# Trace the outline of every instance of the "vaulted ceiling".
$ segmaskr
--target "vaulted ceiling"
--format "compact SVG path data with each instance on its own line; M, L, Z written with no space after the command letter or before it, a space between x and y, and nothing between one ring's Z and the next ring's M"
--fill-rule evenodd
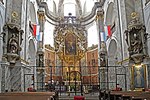
M62 14L62 13L64 9L63 7L67 4L74 4L76 9L75 8L78 17L79 16L80 16L85 14L87 10L87 13L91 11L94 5L94 0L53 0L56 5L56 7L55 7L57 10L58 14ZM87 7L87 4L89 4L91 5Z
M39 6L43 8L45 8L45 13L47 17L48 18L50 19L52 24L54 25L58 25L60 22L61 21L63 20L64 16L68 16L68 14L72 13L72 17L73 16L77 17L75 18L81 21L79 22L84 26L91 24L95 19L96 13L97 8L99 8L101 3L100 4L99 0L47 0L43 1L39 0L36 0ZM101 0L103 1L105 0Z
M82 9L80 0L59 0L58 9L58 13L62 12L61 11L61 8L63 4L70 3L76 4L78 8L80 14L82 14Z

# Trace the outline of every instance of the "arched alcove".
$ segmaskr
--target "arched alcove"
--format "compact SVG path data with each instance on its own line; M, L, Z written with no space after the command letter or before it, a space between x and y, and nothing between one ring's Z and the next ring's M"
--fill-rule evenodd
M29 56L28 54L28 59L29 65L34 66L36 65L36 52L35 45L33 40L31 40L30 39L28 48L28 52Z
M3 43L2 34L1 34L3 30L2 31L3 26L4 22L3 24L4 20L1 12L0 10L0 49L1 47L0 54L0 62L2 58L3 48L2 50L3 46Z
M114 3L112 2L111 1L108 5L108 6L106 10L105 15L106 17L104 19L105 24L108 25L112 25L114 20Z
M2 20L4 20L2 16L1 11L0 12L0 23L1 21L0 26L0 34L2 31L2 26L4 25L2 25L4 21Z
M113 39L112 39L109 44L108 49L108 59L109 65L115 65L116 61L117 48L117 44L115 40Z
M30 4L30 11L29 9L30 13L29 19L32 23L37 24L36 14L37 16L36 11L34 5L31 1Z

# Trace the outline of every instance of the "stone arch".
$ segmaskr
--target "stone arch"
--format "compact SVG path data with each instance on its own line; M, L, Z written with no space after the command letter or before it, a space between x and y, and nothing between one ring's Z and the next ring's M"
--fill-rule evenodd
M33 39L29 40L28 53L28 59L29 65L35 66L36 64L36 50L35 45L33 40L31 40Z
M112 39L109 44L108 49L108 59L109 65L115 65L116 64L116 60L117 48L117 41L116 43L115 39Z
M85 5L86 13L85 11L86 14L91 12L94 6L94 1L90 0L85 0ZM90 3L91 7L88 6Z
M2 58L3 48L2 50L3 43L2 36L1 35L3 34L1 34L3 30L2 31L3 21L4 23L3 18L1 11L0 12L0 23L1 21L0 26L0 49L1 47L0 56L0 62Z
M30 3L30 7L29 12L30 10L30 14L29 18L32 23L37 24L37 19L36 14L37 16L36 11L34 5L31 1Z
M112 25L115 17L114 16L114 4L115 3L111 2L108 4L108 8L107 6L106 11L104 21L106 25Z
M49 11L54 13L55 15L57 10L56 1L52 0L48 0L46 1L47 5Z
M80 0L74 0L74 1L76 3L75 6L76 4L79 10L79 13L82 14L82 8ZM60 0L58 6L58 13L60 13L62 8L62 6L65 1L64 0ZM70 0L72 3L73 1Z
M4 19L3 18L1 11L0 12L0 23L1 21L0 26L3 26ZM2 27L0 27L0 34L2 31Z
M53 11L56 15L57 9L57 7L55 2L53 0L53 9L54 7Z
M148 32L150 36L150 28L147 27L150 27L150 14L149 12L149 17L147 21L147 26L146 24L147 28L147 34ZM150 48L150 40L148 43L148 48ZM148 54L150 55L150 50L148 50Z

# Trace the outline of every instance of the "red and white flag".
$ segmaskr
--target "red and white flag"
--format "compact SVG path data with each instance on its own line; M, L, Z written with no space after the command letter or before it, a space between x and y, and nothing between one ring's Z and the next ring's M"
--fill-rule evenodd
M109 24L107 27L107 33L109 38L110 38L112 34L111 31L111 26Z
M33 24L33 36L36 37L37 29L37 25L35 24Z

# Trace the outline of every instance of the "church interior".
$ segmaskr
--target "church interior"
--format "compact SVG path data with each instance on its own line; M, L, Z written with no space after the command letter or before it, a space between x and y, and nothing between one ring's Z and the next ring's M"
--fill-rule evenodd
M74 100L99 100L150 100L150 24L150 0L18 0L0 0L0 100L10 100L9 97L13 100L31 100L28 98L33 98L32 100Z

